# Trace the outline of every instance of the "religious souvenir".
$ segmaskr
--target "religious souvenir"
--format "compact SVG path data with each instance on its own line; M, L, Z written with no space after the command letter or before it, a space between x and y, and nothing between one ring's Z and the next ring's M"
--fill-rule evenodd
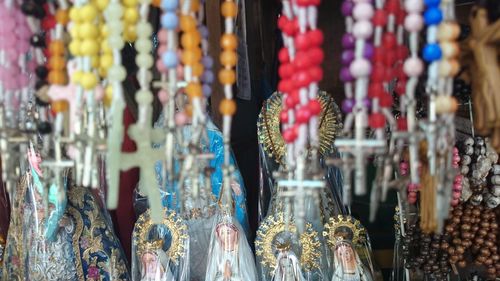
M283 213L277 213L267 217L261 224L257 233L257 237L255 242L258 272L261 280L291 281L300 280L328 280L327 273L327 263L325 259L325 251L324 244L319 234L310 223L306 223L306 231L301 234L297 234L297 227L292 223L285 224L285 218Z
M496 1L477 1L477 4L473 7L469 20L471 28L471 33L469 37L466 41L467 43L463 48L462 63L467 67L472 89L472 102L474 118L474 127L480 135L491 137L493 146L498 152L500 147L500 131L498 127L499 119L500 101L497 96L500 81L496 79L500 74L500 62L498 58L498 47L500 20Z
M371 260L371 251L369 242L367 236L366 231L359 221L349 216L344 216L340 215L336 218L330 218L330 220L325 226L325 230L323 234L326 238L331 251L333 274L331 278L332 281L341 281L345 280L360 281L370 281L375 280L373 266Z
M140 216L135 225L133 235L132 281L186 281L190 280L189 267L189 240L187 227L182 220L177 216L175 212L165 211L164 217L161 224L154 224L150 216L150 211L148 210Z
M259 202L261 211L260 218L263 219L268 212L275 211L277 199L277 181L273 174L281 169L286 169L286 151L285 142L281 134L280 125L280 116L282 101L282 95L275 93L269 99L264 102L257 124L260 153L260 170L263 178L260 195L262 195ZM320 91L318 94L318 100L321 105L322 111L319 117L319 148L318 152L321 166L327 169L324 177L328 184L328 188L321 195L321 211L325 220L332 216L342 212L343 208L340 196L342 184L342 177L339 170L335 167L325 167L324 163L326 158L333 157L337 154L333 144L336 136L340 131L342 127L340 112L333 98L326 92Z
M255 267L255 263L252 251L245 236L243 229L236 220L226 213L220 213L215 221L209 248L206 274L205 281L258 281Z
M102 281L113 280L129 280L126 262L119 243L112 231L111 224L107 219L92 193L85 187L72 186L68 174L63 181L68 188L68 200L64 214L60 219L52 242L47 239L44 231L44 227L49 211L44 206L42 198L38 192L33 179L33 171L27 173L20 181L13 202L11 212L16 215L11 216L5 259L6 263L3 274L4 280L98 280Z
M301 281L306 280L303 275L301 269L300 262L297 257L290 249L290 244L285 244L277 247L279 252L277 259L277 265L275 271L273 272L273 276L272 281Z

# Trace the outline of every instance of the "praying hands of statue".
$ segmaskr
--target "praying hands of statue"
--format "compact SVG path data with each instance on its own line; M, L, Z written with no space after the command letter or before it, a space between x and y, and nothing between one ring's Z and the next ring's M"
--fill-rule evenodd
M231 265L229 261L230 260L227 260L224 268L224 280L228 280L227 281L231 280L232 274Z

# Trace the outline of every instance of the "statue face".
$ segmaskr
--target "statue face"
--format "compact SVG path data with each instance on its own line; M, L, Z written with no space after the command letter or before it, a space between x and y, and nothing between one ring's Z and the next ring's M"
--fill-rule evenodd
M216 231L217 233L217 237L222 246L225 251L233 251L236 249L238 242L238 232L235 225L233 224L222 224L217 227Z
M163 273L163 269L159 263L158 256L155 254L151 252L147 252L142 255L141 259L142 263L142 276L145 277L150 277L154 278L157 272L157 270L160 270L161 275Z
M350 244L340 244L342 245L338 246L335 252L337 259L342 267L344 271L350 272L355 270L356 266L356 254Z

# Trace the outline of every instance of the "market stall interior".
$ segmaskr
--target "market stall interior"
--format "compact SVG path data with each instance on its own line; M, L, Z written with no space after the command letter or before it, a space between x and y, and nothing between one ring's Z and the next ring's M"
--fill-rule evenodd
M494 0L77 0L2 0L0 4L0 165L0 280L137 281L245 281L500 280L500 84L500 1Z

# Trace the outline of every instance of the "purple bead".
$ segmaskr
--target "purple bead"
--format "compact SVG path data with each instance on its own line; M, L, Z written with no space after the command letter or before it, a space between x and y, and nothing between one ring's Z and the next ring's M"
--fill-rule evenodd
M341 9L343 15L346 16L350 16L352 13L354 7L354 3L350 0L347 0L343 2Z
M347 33L343 35L342 40L342 45L344 49L351 49L355 47L355 37L351 34L349 33Z
M354 106L354 99L345 99L342 103L342 110L344 113L348 113L352 112L352 110Z
M205 83L209 84L213 83L214 79L214 75L212 71L210 70L205 70L202 77L202 81Z
M366 108L371 108L371 102L370 98L365 97L363 100L363 106Z
M206 39L207 37L208 39L209 33L208 29L205 25L201 25L200 27L199 25L199 31L201 36Z
M372 44L367 42L365 44L364 53L364 57L367 59L371 59L374 53L374 48Z
M340 79L344 82L350 82L354 80L354 78L351 73L348 66L344 67L343 66L340 72Z
M209 97L211 96L212 90L210 86L206 84L203 84L202 87L203 95L208 98Z
M342 52L341 59L343 65L349 66L350 64L354 59L355 55L353 50L346 50Z
M206 56L202 58L202 63L203 65L206 69L214 67L213 66L213 60L210 56Z

